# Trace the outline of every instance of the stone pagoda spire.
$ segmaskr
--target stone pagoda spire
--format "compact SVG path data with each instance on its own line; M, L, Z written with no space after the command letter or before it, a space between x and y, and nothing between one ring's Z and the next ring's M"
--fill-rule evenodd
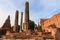
M24 31L28 32L26 31L28 31L29 23L29 3L30 2L26 1L25 6L25 16L24 25L25 23L24 27Z
M9 15L4 24L2 27L3 29L7 29L11 30L10 18L10 15Z
M20 24L20 32L22 32L22 28L23 18L23 12L21 12L21 17L20 21L21 19Z
M13 29L14 32L17 32L18 24L18 18L19 12L20 11L16 10L15 19L15 21Z

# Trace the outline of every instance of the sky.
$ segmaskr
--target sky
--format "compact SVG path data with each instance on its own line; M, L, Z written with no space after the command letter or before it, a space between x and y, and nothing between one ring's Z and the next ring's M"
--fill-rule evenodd
M56 14L60 12L60 0L28 0L29 4L29 8L30 20L33 20L37 25L38 23L39 21L40 23L40 19L43 18L49 18ZM3 25L8 16L9 15L10 15L11 25L11 26L14 25L15 14L16 10L19 10L19 26L20 24L20 16L21 12L22 12L26 13L24 12L25 10L25 4L26 0L0 0L0 27Z

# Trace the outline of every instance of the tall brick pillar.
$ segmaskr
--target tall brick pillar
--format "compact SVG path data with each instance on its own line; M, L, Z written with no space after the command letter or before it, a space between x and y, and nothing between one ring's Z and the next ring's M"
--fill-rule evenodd
M26 1L25 6L25 15L24 26L24 31L27 32L28 31L29 23L29 3L30 2Z
M23 12L21 12L21 17L20 21L21 19L20 24L20 32L22 32L22 28L23 18Z
M16 11L15 17L15 21L13 29L14 32L17 32L18 28L17 30L18 26L18 17L19 13L17 9Z

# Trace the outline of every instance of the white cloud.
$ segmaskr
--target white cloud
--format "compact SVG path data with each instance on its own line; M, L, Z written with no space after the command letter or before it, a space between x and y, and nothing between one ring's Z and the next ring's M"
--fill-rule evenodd
M55 0L36 0L38 1L33 0L32 4L31 2L31 8L30 6L31 10L30 8L31 16L30 14L32 21L33 19L36 23L39 21L39 17L42 18L48 18L57 13L57 7L58 9L57 1ZM40 8L41 5L43 10L39 10ZM38 9L35 8L36 6L37 8ZM38 6L39 6L39 7L38 8ZM32 11L32 12L31 13L31 11ZM36 21L37 19L37 22Z
M0 27L1 27L7 18L9 14L11 17L11 22L12 20L11 24L13 21L12 19L14 19L13 14L14 16L14 13L17 8L8 0L0 0L0 5L1 3L0 8Z

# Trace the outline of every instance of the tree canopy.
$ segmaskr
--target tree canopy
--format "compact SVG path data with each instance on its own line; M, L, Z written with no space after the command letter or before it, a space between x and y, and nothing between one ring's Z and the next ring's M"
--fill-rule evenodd
M34 28L35 24L34 21L29 20L29 29L34 30Z

